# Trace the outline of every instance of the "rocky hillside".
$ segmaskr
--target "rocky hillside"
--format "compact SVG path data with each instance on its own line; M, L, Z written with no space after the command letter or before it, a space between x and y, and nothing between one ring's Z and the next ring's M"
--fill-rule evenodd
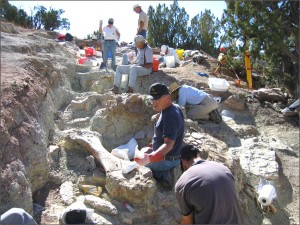
M155 113L145 102L145 96L151 84L158 81L168 85L175 81L200 88L221 99L219 110L224 115L222 124L216 124L209 122L198 123L187 118L185 120L186 127L184 141L187 144L191 143L200 148L204 158L224 163L233 172L246 222L253 224L299 224L299 116L285 117L279 111L290 103L286 94L277 89L260 89L249 92L244 81L242 87L236 87L234 78L229 71L223 70L221 76L230 83L229 91L221 92L212 91L209 87L207 78L198 75L194 72L202 72L214 77L210 72L216 65L216 60L203 53L204 60L197 65L189 61L184 62L182 67L164 68L147 76L138 78L134 94L123 94L115 95L108 92L112 85L114 70L100 71L98 66L91 64L77 64L81 54L77 45L71 42L59 43L55 41L55 33L23 29L1 20L1 124L0 128L1 170L1 195L0 214L13 207L20 207L32 214L40 224L58 224L61 211L75 204L80 204L94 209L92 222L109 224L122 223L126 224L153 223L171 224L179 222L180 214L174 193L156 184L149 169L140 166L127 174L122 173L125 167L130 165L130 161L121 160L110 153L115 147L127 143L131 138L135 138L140 148L146 146L153 134L153 120ZM255 187L261 178L270 181L276 189L277 197L273 202L276 212L261 207L256 201ZM120 63L122 52L127 52L126 48L118 48L118 63ZM123 206L127 202L134 210L134 212ZM180 176L180 170L176 167L175 178ZM102 59L95 57L96 62Z

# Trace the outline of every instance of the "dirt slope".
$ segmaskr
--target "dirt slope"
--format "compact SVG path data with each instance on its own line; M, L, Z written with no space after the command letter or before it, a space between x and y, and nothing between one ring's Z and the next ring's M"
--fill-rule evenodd
M279 224L289 224L285 221L289 221L292 224L299 224L299 117L283 117L282 114L272 109L269 105L264 102L255 101L246 104L253 117L258 130L270 139L278 140L290 147L294 151L276 150L277 162L280 168L278 183L276 183L277 191L277 195L278 213L274 215L268 214L264 223ZM41 72L50 76L50 71L35 71L29 74L28 69L24 69L27 65L22 63L22 58L11 58L6 54L1 56L1 111L6 113L0 117L6 117L6 121L1 120L1 129L3 134L4 124L9 123L13 123L22 116L14 114L14 107L32 107L31 111L33 116L37 113L35 110L35 102L40 102L47 93L45 93L45 88L56 84L46 83L40 76ZM225 98L233 94L246 96L249 91L247 88L240 88L235 86L235 82L231 75L227 77L228 71L223 71L222 77L229 81L231 85L228 92L224 93L217 93L210 90L207 84L207 78L196 75L196 72L202 72L212 76L211 70L216 66L216 59L209 57L204 64L198 64L194 65L191 63L183 67L171 68L167 68L161 69L166 73L174 77L181 84L185 83L206 90L208 93ZM32 35L32 42L36 42L34 36L53 37L53 33L31 31L22 29L2 22L1 32L16 34L16 36L12 35L12 40L22 41L22 36L28 36ZM46 204L49 206L55 204L59 205L58 192L58 187L54 186L44 187L47 197ZM9 136L1 136L0 148L11 141ZM56 222L46 216L41 221L48 222ZM28 131L21 129L19 135L27 135ZM23 49L24 52L33 51L30 49ZM257 211L252 211L253 214L257 214ZM49 68L51 68L51 64L49 60ZM19 101L11 101L16 98ZM254 220L249 222L256 222L255 218ZM5 47L1 46L3 51ZM32 52L33 56L36 53ZM2 155L1 160L4 160Z

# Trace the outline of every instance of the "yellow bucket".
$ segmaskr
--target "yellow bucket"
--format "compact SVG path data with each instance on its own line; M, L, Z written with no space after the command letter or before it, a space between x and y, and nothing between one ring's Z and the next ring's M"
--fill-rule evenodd
M176 52L178 56L179 60L182 60L184 52L184 49L176 49Z

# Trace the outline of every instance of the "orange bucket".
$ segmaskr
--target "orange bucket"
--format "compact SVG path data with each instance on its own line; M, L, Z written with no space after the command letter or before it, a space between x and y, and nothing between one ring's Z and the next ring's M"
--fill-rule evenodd
M160 62L159 61L156 57L153 57L153 63L152 70L153 72L157 72L159 67Z

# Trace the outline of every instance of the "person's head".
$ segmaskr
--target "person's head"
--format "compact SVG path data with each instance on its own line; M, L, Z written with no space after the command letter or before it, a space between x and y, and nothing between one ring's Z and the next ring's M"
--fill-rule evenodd
M141 35L136 35L134 39L134 43L136 47L136 48L140 49L144 48L145 40L143 36Z
M171 97L169 93L169 91L166 85L159 83L155 83L151 85L149 89L149 93L148 100L150 100L152 104L153 109L158 112L163 110L167 108L172 104Z
M110 25L113 25L114 21L113 17L112 19L111 17L108 21L109 26Z
M182 172L187 170L194 162L194 159L200 157L200 153L199 149L196 148L192 145L187 145L183 147L181 151L181 159L180 157L181 168Z
M170 91L172 101L177 101L179 96L179 89L182 87L176 82L174 82L170 84L169 89L169 93Z
M169 46L163 45L161 47L161 54L164 55L168 54L168 47Z
M133 10L137 13L140 13L142 10L140 5L138 4L137 4L133 6Z
M222 53L226 52L226 49L223 45L220 49L220 52L224 52Z

